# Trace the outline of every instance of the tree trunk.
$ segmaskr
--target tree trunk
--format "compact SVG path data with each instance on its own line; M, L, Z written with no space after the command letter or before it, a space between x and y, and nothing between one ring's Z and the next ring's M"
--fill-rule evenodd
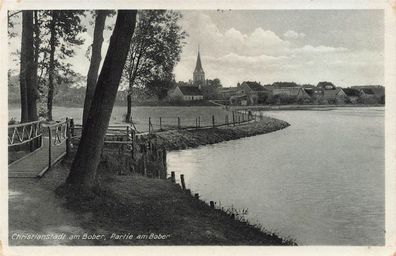
M70 173L66 181L67 184L78 187L84 191L90 191L96 182L96 176L97 168L99 164L105 136L109 122L126 59L134 30L136 21L136 10L119 10L116 22L104 62L96 87L86 123L84 127L76 155L71 168Z
M20 76L19 74L20 81L20 85L21 107L21 123L28 122L28 114L27 93L27 83L28 77L27 79L28 74L27 70L28 66L28 60L27 53L29 46L29 31L30 11L22 11L22 30L21 47L20 70Z
M56 39L56 11L52 11L50 29L50 52L48 72L48 84L47 105L47 119L51 121L53 119L52 116L53 97L54 93L54 80L55 64L54 57L55 59Z
M128 92L127 97L127 111L126 113L125 122L129 123L130 121L131 123L131 113L132 103L132 99L131 92Z
M37 91L37 68L35 64L35 58L33 44L34 46L33 29L33 11L25 11L27 19L26 30L26 45L27 47L25 51L26 55L26 73L25 71L26 77L27 101L28 117L28 121L34 121L38 120L37 111L36 101Z
M83 126L85 125L89 110L92 100L96 85L98 74L98 72L101 60L101 52L103 40L103 33L106 19L108 12L107 10L97 10L96 13L94 33L93 38L92 49L92 53L91 57L89 70L87 76L87 85L83 113Z

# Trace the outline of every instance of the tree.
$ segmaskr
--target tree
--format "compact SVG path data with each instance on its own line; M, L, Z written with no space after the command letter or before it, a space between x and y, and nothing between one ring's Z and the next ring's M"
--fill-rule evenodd
M216 78L212 80L208 79L205 84L201 86L201 90L205 99L216 99L217 97L219 88L223 87L222 86L220 79Z
M48 17L41 26L49 30L49 41L44 51L49 53L49 59L47 67L48 77L47 108L47 118L52 121L52 110L55 82L56 79L59 84L62 79L67 78L70 74L74 74L70 67L70 64L66 64L63 60L74 55L74 50L70 47L73 45L81 45L85 40L78 38L79 34L87 29L81 25L80 16L85 13L81 11L47 10L42 14Z
M85 124L92 99L94 93L97 80L99 67L101 62L101 52L103 41L103 30L104 32L106 18L110 11L104 10L97 10L96 12L94 32L93 36L92 51L89 68L87 76L87 82L85 98L84 102L83 117L83 125Z
M150 81L149 81L146 86L148 91L157 96L158 100L162 100L168 95L168 91L173 88L175 87L175 82L171 80L163 79L154 79Z
M32 63L33 59L31 55L32 55L33 39L33 30L32 26L33 22L33 18L32 11L22 11L22 26L21 47L20 70L20 84L21 106L21 123L28 122L29 119L28 114L28 101L27 97L28 91L28 83L31 83L31 75Z
M180 59L183 43L186 34L178 23L178 21L181 17L180 13L174 11L158 10L144 10L139 11L136 32L133 37L124 72L124 77L128 84L129 92L127 96L127 105L126 122L130 121L131 113L132 87L144 87L150 80L172 80L172 76L173 68Z
M99 166L101 152L104 144L104 140L122 74L124 65L127 57L131 39L135 29L137 10L119 10L114 29L110 41L109 47L100 73L87 119L80 141L66 184L74 186L84 191L90 191L95 184L97 167Z

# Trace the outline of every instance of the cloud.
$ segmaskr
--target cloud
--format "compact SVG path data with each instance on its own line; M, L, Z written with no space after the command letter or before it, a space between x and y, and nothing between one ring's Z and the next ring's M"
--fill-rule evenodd
M300 53L330 53L343 52L348 51L348 49L343 47L332 47L320 45L315 47L311 45L306 45L300 48L292 49L291 52Z
M299 33L295 31L291 30L286 31L283 35L285 37L283 38L290 39L295 39L304 38L305 36L305 34L303 33Z

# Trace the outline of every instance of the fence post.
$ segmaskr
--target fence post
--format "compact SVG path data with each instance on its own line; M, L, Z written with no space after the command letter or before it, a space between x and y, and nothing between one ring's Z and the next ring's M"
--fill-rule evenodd
M179 128L177 129L181 129L180 117L177 117L178 123L177 127Z
M235 115L233 110L232 113L233 126L235 126Z
M171 179L172 183L175 183L176 182L175 177L175 173L173 170L171 173Z
M70 129L71 133L71 136L74 137L75 136L74 129L74 120L72 117L70 120L70 125L71 131Z
M215 118L213 114L212 116L212 123L213 129L215 126Z
M159 120L160 124L160 129L162 132L162 118L160 116Z
M198 128L198 117L196 117L195 123L197 124L195 126L197 130Z
M200 127L200 116L198 116L198 127Z
M71 141L70 136L71 138L70 127L70 121L67 117L66 120L66 154L69 155L71 146L70 145Z
M52 158L51 160L52 151L51 153L52 149L52 134L51 127L48 127L49 135L49 150L48 165L48 169L52 168L51 167Z
M149 133L151 133L151 117L149 117Z
M185 183L184 176L182 173L180 176L182 188L184 191L186 188Z

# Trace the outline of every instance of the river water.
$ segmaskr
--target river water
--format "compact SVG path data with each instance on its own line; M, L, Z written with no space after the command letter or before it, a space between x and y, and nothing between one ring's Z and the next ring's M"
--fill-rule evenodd
M265 115L288 121L292 126L276 132L187 150L168 153L168 169L185 175L187 187L199 194L202 199L216 201L217 207L248 209L246 217L251 223L259 224L283 237L293 238L300 245L384 245L384 206L385 202L384 187L384 108L344 108L328 111L265 111Z

